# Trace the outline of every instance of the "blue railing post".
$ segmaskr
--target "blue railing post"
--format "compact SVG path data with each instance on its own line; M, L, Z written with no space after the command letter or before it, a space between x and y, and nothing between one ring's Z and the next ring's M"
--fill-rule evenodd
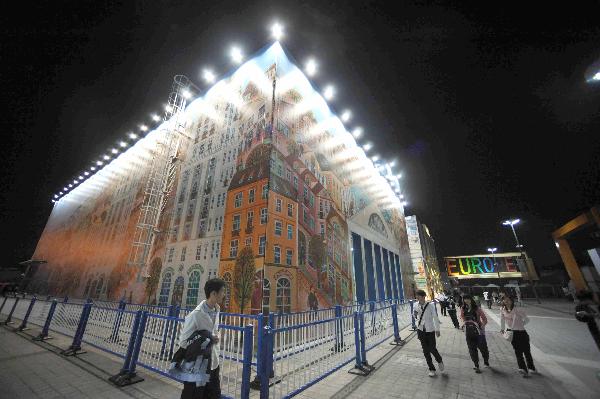
M174 347L177 334L177 329L179 324L178 321L178 316L180 312L180 307L181 306L177 305L174 312L173 316L173 324L171 334L171 339L168 357L170 360L173 355L174 351Z
M15 297L15 302L14 302L10 312L9 313L7 318L4 322L5 325L12 323L12 316L17 305L20 299L21 298Z
M343 340L341 324L341 320L342 310L340 305L336 305L334 309L335 323L335 346L334 351L337 351L336 352L341 350L343 346Z
M361 363L363 367L368 366L368 363L366 355L366 339L365 330L364 313L361 312L359 315L359 329L361 356Z
M414 315L414 300L409 300L410 306L411 319L412 329L414 331L417 329L416 322Z
M34 305L37 299L35 296L31 299L31 300L28 308L24 318L22 321L21 325L18 328L19 331L22 331L26 329L28 319L32 311Z
M132 355L129 368L130 372L131 373L135 374L136 367L142 343L145 330L148 312L143 310L140 320L140 324L138 329L137 336Z
M250 383L251 371L253 347L253 325L249 325L244 327L243 338L243 366L242 373L241 396L242 399L248 399L250 391Z
M4 300L1 306L0 307L0 312L1 312L5 305L7 301L8 297L7 295L6 297L5 295Z
M118 314L117 315L117 319L111 335L110 340L115 343L118 339L120 327L122 320L123 314L125 309L126 303L122 298L119 302L118 308L117 310Z
M355 311L353 319L354 319L354 324L355 346L355 368L362 369L362 355L360 343L360 331L359 316L359 312Z
M269 314L269 325L264 327L264 333L263 342L265 345L263 356L264 362L264 368L262 373L260 377L260 399L269 399L269 373L268 371L271 367L273 360L273 348L270 344L273 334L270 326L271 318L272 314Z
M42 330L38 336L33 339L41 341L47 339L48 339L48 334L50 326L57 305L57 301L55 298L52 302Z
M84 304L76 332L73 338L71 346L66 350L60 353L66 356L70 356L75 355L81 353L81 344L82 340L90 313L93 305L90 301Z
M401 339L399 327L398 318L397 312L398 306L397 304L393 304L391 308L392 314L393 325L394 337L394 341L390 344L399 345L404 345L405 342Z
M265 369L263 340L264 334L264 319L266 316L261 313L257 315L257 335L256 366L256 375L250 386L252 389L259 390L261 382L261 377Z
M267 366L266 371L267 371L266 375L270 378L274 377L274 367L273 369L274 357L273 355L274 349L275 333L272 331L276 328L275 323L275 318L276 314L270 312L269 317L269 323L270 333L266 342L267 346L266 361Z
M63 298L63 303L67 303L69 298L70 297L66 296Z
M143 332L141 335L139 332L143 316L145 325L145 318L144 311L138 310L135 316L124 362L122 367L119 373L109 378L109 380L118 386L123 386L132 384L138 382L143 381L143 379L136 375L135 370L131 369L132 361L137 342L143 338Z

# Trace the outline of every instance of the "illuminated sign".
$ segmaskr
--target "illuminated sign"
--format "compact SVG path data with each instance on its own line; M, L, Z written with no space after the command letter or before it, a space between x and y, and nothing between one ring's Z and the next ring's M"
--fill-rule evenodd
M480 255L449 257L444 258L446 263L447 272L449 277L462 278L509 278L522 277L518 264L520 253L506 253L504 254L498 254L494 256Z

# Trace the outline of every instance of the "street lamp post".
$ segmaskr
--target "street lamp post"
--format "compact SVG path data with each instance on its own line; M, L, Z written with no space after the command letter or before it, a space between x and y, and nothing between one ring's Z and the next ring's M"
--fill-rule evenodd
M498 277L500 280L500 274L498 269L497 268L495 260L495 253L497 250L497 248L495 247L491 248L487 248L487 251L491 253L492 253L493 265L495 270L497 270Z
M520 219L514 219L512 220L505 220L502 224L506 226L510 226L511 228L517 245L516 246L519 250L521 259L525 253L523 253L523 245L519 243L519 241L514 226L520 222ZM527 259L522 259L525 263L525 267L528 268L526 272L528 280L531 285L533 292L538 304L542 304L538 296L537 291L533 283L526 260Z

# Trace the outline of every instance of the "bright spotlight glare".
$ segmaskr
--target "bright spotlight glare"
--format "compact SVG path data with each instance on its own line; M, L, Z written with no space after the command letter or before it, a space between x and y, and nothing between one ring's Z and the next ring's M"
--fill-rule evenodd
M369 143L368 143L364 145L363 146L364 151L369 151L372 147L373 146Z
M313 59L311 59L307 61L305 68L305 72L306 72L308 76L314 76L316 72L317 66L316 61Z
M114 154L117 154L118 152L118 150L114 148L112 150L111 148L111 152Z
M140 125L140 130L145 131L149 130L147 129L149 128L145 125Z
M389 162L388 165L391 169L392 168L394 167L396 163L394 159L393 161Z
M130 139L137 139L138 136L134 133L130 133L129 136Z
M346 110L342 113L341 118L343 122L347 122L351 117L351 112L348 110Z
M362 128L358 127L353 130L352 135L357 139L361 136L363 131Z
M69 184L69 188L72 188L74 186L71 184Z
M333 86L330 85L326 87L323 93L325 99L330 100L333 98L334 94L334 90Z
M170 105L166 105L165 108L166 111L168 112L172 112L173 110L173 109ZM185 98L187 98L186 96Z
M406 201L404 201L401 203L403 207L406 207L408 204L408 202Z
M54 198L58 198L58 194L57 196L55 193Z
M102 166L103 164L103 162L99 161L98 161L95 163L99 166Z
M271 33L274 39L276 40L280 40L283 36L283 27L282 25L278 23L274 23L271 28Z
M236 47L232 47L230 52L230 56L231 56L233 62L237 64L241 63L243 59L243 55L240 48Z
M374 155L372 158L373 161L376 162L379 160L379 156L378 155Z
M401 179L402 178L402 174L400 174L396 175L397 180L398 179Z
M154 114L153 113L152 118L153 120L157 122L161 119L160 118L158 115Z
M79 183L77 179L76 178L73 182L73 184L78 184Z
M81 180L85 179L84 178L84 177L80 175L79 178Z
M109 156L105 155L103 157L104 160L108 160L111 158Z
M85 171L84 174L85 176L89 176L89 172Z
M123 141L122 141L118 144L122 147L126 147L127 145L127 143Z
M592 80L596 81L600 81L600 72L597 72L592 78Z
M68 191L69 189L66 187L63 188L64 191Z
M90 170L95 171L96 169L96 167L92 166L90 169Z
M204 80L208 83L213 83L215 80L215 76L211 70L205 69L203 72L203 76Z
M182 92L182 96L186 99L189 99L191 97L191 93L187 90L183 90ZM169 107L168 105L167 107Z

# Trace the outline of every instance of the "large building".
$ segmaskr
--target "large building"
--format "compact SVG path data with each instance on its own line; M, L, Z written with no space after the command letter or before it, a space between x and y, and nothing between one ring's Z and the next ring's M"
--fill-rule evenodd
M139 140L134 140L128 149L109 160L97 162L89 178L74 181L60 193L33 258L45 260L31 286L35 291L95 298L126 298L132 301L193 306L204 297L201 288L206 280L220 275L227 283L226 310L247 313L296 311L371 300L403 298L413 284L404 215L398 196L399 184L386 166L371 161L301 71L292 63L279 43L275 43L212 87L207 93L194 99ZM170 147L174 136L178 142L161 175L155 171L162 148ZM166 176L154 190L156 176ZM141 247L143 263L135 255Z
M406 217L407 230L411 259L415 278L415 289L422 289L432 298L445 291L439 267L436 253L434 240L427 226L423 224L414 215Z

